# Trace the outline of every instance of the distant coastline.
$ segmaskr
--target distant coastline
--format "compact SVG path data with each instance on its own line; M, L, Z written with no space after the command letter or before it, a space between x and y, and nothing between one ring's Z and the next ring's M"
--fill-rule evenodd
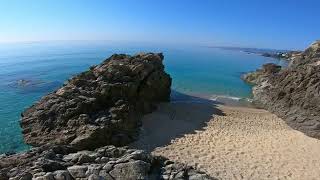
M281 50L273 49L255 48L250 48L234 47L216 46L210 46L207 48L215 48L227 50L238 51L243 52L249 54L255 54L263 56L277 59L288 60L288 61L292 60L298 56L302 53L302 51L290 50Z

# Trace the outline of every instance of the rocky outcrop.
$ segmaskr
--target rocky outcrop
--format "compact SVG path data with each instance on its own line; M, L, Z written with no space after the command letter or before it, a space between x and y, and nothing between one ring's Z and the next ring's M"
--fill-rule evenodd
M319 107L320 99L320 40L314 43L301 54L300 58L294 60L288 67L278 71L272 71L261 73L261 69L255 73L246 76L247 80L255 84L253 90L254 102L259 105L265 108L281 117L293 128L303 132L311 137L320 138L320 105Z
M37 103L22 113L21 125L26 142L37 147L26 153L11 155L1 155L0 160L0 180L5 179L82 179L211 179L207 175L183 164L175 163L160 157L152 156L140 150L130 149L124 147L104 146L109 144L120 145L126 144L135 138L140 124L140 119L143 114L152 111L155 103L169 100L171 79L164 71L162 63L163 55L152 53L134 56L120 55L114 55L99 65L93 67L88 71L74 77L59 90L44 97ZM271 111L284 118L289 125L311 136L320 138L320 109L318 105L320 101L320 73L319 47L316 43L309 48L295 61L287 68L281 70L279 66L268 64L256 73L243 77L249 82L256 84L253 91L255 101Z
M298 56L293 59L292 60L290 64L291 67L295 67L310 64L314 64L319 63L320 57L320 39L312 44L303 52Z
M261 69L256 70L258 71L248 73L243 75L241 78L248 83L253 84L258 84L266 80L266 78L270 77L270 76L275 74L279 72L281 70L281 66L275 65L277 64L269 63L268 64L264 64Z
M124 147L107 146L98 148L93 151L77 151L73 148L69 146L59 146L47 147L43 146L38 148L35 148L25 153L0 157L0 180L17 179L29 180L33 179L38 180L71 180L75 179L104 180L135 180L139 179L158 180L156 179L171 180L207 180L214 179L204 173L183 164L172 162L162 157L152 156L141 150L131 149Z
M25 142L33 146L41 146L46 144L69 145L79 150L86 149L92 149L106 145L124 145L134 140L137 135L138 129L141 123L140 120L142 115L152 111L155 106L154 104L161 101L168 101L170 97L171 78L164 70L162 62L163 58L162 54L147 53L134 56L119 54L112 55L112 56L99 65L91 67L88 71L82 73L72 78L62 87L56 91L44 97L38 102L23 112L20 124L22 128Z
M79 180L134 180L141 179L156 180L160 179L167 180L208 180L213 179L204 173L186 165L172 162L165 158L148 154L141 150L118 147L109 144L123 145L132 141L135 137L141 124L140 119L143 114L153 110L157 102L169 100L170 95L171 77L164 72L164 67L162 63L163 58L162 54L147 53L134 56L122 55L114 55L99 65L90 68L90 70L72 78L61 88L45 97L22 113L21 125L26 143L38 146L25 153L16 154L0 155L0 180Z
M208 180L213 179L204 173L183 164L172 162L165 158L151 155L141 150L112 146L116 145L124 145L135 139L141 123L140 119L143 114L150 112L155 108L155 103L162 101L168 101L170 97L171 78L164 70L162 54L147 53L134 56L122 55L114 55L99 65L92 67L87 71L72 78L61 88L45 97L22 113L21 125L26 143L37 146L26 153L0 155L0 180L32 180L71 180L75 179L106 180L128 180L145 179L152 180L162 179L166 180L177 179L193 180L198 179Z

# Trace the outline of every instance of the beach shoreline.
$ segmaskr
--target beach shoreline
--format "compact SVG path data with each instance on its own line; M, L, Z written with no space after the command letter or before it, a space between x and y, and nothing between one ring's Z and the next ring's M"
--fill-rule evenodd
M253 103L253 101L251 97L243 97L233 96L226 94L213 94L193 93L180 92L173 90L172 89L171 94L170 102L174 103L181 102L189 102L187 103L194 102L199 102L213 104L219 105L218 104L227 106L236 107L242 107L255 108L259 109L259 107Z
M130 145L132 147L143 149L155 155L163 156L173 161L188 164L204 171L211 176L221 179L315 179L320 176L320 172L314 170L320 168L320 155L317 153L320 148L320 141L309 137L298 131L292 129L281 119L266 110L249 107L224 105L213 101L207 101L203 98L198 101L173 101L169 103L160 104L155 112L148 114L143 118L140 136L138 140Z

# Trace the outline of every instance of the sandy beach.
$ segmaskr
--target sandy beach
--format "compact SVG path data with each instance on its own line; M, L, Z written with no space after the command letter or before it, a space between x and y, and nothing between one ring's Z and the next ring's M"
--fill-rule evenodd
M174 102L160 105L157 111L144 117L139 140L130 146L146 149L156 155L162 155L172 160L189 164L194 166L219 179L291 179L304 180L319 179L320 175L320 141L309 137L298 131L294 130L285 124L283 120L265 110L252 108L217 105L208 101L194 101L190 102Z

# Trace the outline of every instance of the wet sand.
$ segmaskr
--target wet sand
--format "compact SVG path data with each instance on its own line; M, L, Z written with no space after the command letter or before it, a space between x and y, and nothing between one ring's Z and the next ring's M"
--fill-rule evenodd
M130 146L146 149L156 155L162 155L172 160L189 164L203 170L210 175L222 179L293 179L302 180L320 179L320 141L309 137L298 131L294 130L286 125L284 121L273 114L261 109L215 105L213 102L180 102L161 104L156 112L146 115L143 120L143 124L139 140Z

